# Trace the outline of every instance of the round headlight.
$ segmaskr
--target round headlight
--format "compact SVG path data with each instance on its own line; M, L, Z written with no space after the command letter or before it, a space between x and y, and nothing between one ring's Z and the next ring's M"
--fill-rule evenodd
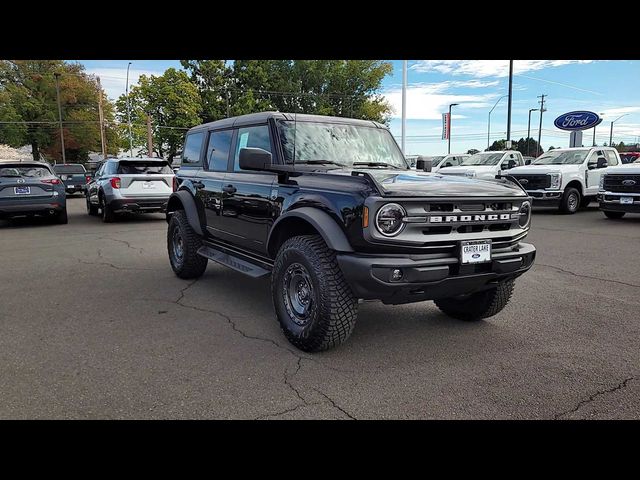
M526 228L529 225L531 216L531 205L529 201L524 201L521 206L519 212L520 213L519 220L519 224L522 228Z
M402 206L394 203L389 203L380 208L376 216L376 227L380 233L386 236L393 236L398 234L402 229L404 225L402 221L406 214L406 212Z

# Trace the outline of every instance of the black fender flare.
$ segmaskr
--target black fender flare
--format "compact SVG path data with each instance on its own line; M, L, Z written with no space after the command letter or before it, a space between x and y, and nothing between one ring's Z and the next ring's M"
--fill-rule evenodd
M185 190L181 190L171 194L167 204L167 221L169 221L171 213L172 213L179 208L175 208L176 204L180 204L185 212L188 222L191 227L198 235L203 236L203 232L200 223L200 216L194 199L191 193Z
M305 220L315 228L320 234L329 248L336 251L343 252L354 252L344 232L336 221L327 213L317 208L309 207L302 207L289 211L278 218L272 227L267 240L267 251L270 251L271 243L273 240L273 234L277 229L279 223L287 219L294 218L299 218Z

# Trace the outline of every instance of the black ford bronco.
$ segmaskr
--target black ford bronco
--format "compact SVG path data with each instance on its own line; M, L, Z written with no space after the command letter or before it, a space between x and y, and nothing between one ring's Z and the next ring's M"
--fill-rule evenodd
M320 351L344 343L355 325L359 301L377 299L391 305L432 299L445 314L470 322L500 313L511 297L515 278L530 269L535 257L535 246L522 242L530 228L531 200L518 183L505 176L490 181L428 173L424 161L413 171L387 128L373 121L273 112L266 112L221 120L192 128L187 132L181 164L167 208L169 258L172 268L181 279L202 276L210 259L254 278L270 274L273 303L282 330L292 344L305 351Z

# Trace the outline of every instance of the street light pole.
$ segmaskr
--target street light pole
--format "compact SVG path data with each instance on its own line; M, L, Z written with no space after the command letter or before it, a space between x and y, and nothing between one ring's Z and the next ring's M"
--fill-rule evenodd
M488 117L488 125L487 144L487 150L489 149L490 145L490 119L492 111L494 110L500 101L504 98L508 96L509 95L502 95L496 102L492 108L489 112Z
M449 115L448 119L449 121L448 150L448 154L450 154L451 137L452 132L451 131L452 120L451 115L452 107L455 106L460 105L456 103L449 105Z
M624 114L615 119L616 120L611 121L610 132L610 137L609 146L612 146L613 128L614 123L625 116L629 115L628 113L626 114Z
M58 108L59 118L59 122L61 145L62 159L63 163L66 163L66 159L64 139L62 120L61 104L60 100L59 81L60 73L56 72L54 74L56 85L57 104Z
M126 84L126 94L127 106L128 128L130 148L130 156L133 157L132 148L132 134L131 125L130 112L129 91L128 87L129 83L129 69L132 63L133 62L129 62L127 67Z
M407 60L403 60L402 77L402 106L401 141L401 146L403 154L406 154L405 146L406 118L406 100L407 78Z
M527 141L526 139L527 145L527 156L529 156L530 150L530 130L531 116L531 112L539 110L537 108L535 109L529 109L528 116L528 126Z
M545 110L544 105L545 97L547 96L546 94L543 94L537 98L541 98L540 105L541 103L540 112L539 132L538 137L538 145L536 149L536 157L540 155L541 153L541 141L542 121L542 117Z
M512 88L513 66L513 60L510 60L509 73L509 84L508 103L508 107L507 130L507 142L510 142L511 138L510 139L511 129L511 121L512 99Z

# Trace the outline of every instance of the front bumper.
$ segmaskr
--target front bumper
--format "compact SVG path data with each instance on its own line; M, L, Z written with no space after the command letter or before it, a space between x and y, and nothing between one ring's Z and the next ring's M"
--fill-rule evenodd
M461 265L458 257L439 254L411 255L388 255L382 256L362 254L338 254L337 259L343 273L355 296L364 299L378 299L387 304L398 304L443 298L480 291L494 286L497 282L517 277L530 269L535 259L536 249L532 244L520 243L514 247L493 251L491 262L471 265ZM391 271L400 268L404 272L400 281L391 281Z
M169 197L152 197L130 198L123 198L115 199L110 202L110 206L114 212L137 212L166 211L166 209Z
M564 192L560 190L527 190L528 195L532 198L534 205L548 206L552 205L559 204Z
M640 213L640 194L636 193L619 193L606 191L604 192L599 192L597 195L600 209L604 211L624 212L633 213ZM632 197L634 200L632 204L620 204L620 197Z

